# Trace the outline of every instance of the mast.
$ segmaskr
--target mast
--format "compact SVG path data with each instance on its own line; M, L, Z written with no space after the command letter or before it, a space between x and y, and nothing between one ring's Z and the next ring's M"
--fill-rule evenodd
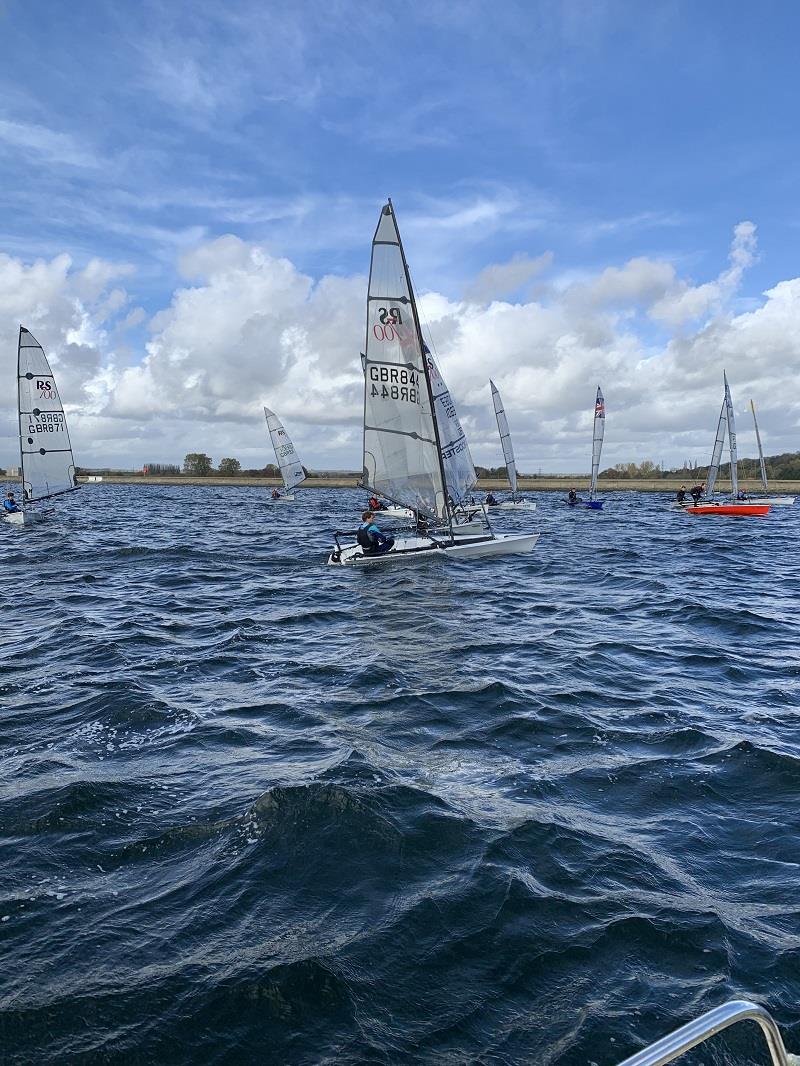
M726 404L724 399L719 418L715 441L712 453L712 457L707 476L705 495L708 499L712 496L718 473L725 439L727 422L726 417Z
M734 411L727 377L724 370L725 406L729 441L731 498L736 499L738 495L738 473L737 450Z
M754 424L759 456L761 482L764 491L768 492L768 482L760 434L753 400L751 399L750 403Z
M435 400L428 361L425 357L426 348L422 334L413 287L401 237L399 232L391 198L388 198L388 206L394 220L400 254L401 256L417 339L422 357L423 372L432 414L433 426L441 481L444 489L446 513L452 539L453 510L447 489L447 483L438 424L435 407Z
M605 419L605 411L604 398L600 387L598 384L594 414L593 439L592 466L590 493L590 500L593 500L596 491L604 433Z

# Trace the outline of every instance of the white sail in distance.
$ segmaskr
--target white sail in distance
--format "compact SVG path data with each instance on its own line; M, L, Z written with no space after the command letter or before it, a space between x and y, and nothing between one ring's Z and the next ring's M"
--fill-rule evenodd
M759 457L760 469L760 476L763 489L766 493L768 490L768 481L761 439L753 400L751 399L750 404L753 417L754 425Z
M517 494L517 473L514 452L508 423L499 391L490 379L492 397L507 473L513 496Z
M729 445L730 467L731 496L734 500L738 494L738 471L737 446L734 411L727 376L723 371L726 418Z
M301 462L289 437L280 420L275 413L265 406L264 411L268 428L275 453L277 465L279 466L285 490L289 490L295 487L305 480L306 475Z
M594 414L592 465L590 491L590 499L594 498L599 474L600 460L604 436L605 422L605 409L604 398L599 385L597 390Z
M457 506L463 502L478 482L468 443L457 413L453 400L436 362L425 345L423 353L427 363L434 403L434 409L437 426L448 495L453 505Z
M446 484L428 366L423 353L422 342L410 279L391 202L382 208L373 240L367 301L363 462L363 487L431 518L444 521L449 519Z
M43 349L28 330L20 325L18 347L18 399L20 446L24 502L33 502L69 492L76 488L74 459L64 411L55 380Z
M723 400L719 418L715 441L712 453L712 457L707 476L705 493L706 497L711 497L713 493L718 474L725 440L727 421L727 410L725 400Z

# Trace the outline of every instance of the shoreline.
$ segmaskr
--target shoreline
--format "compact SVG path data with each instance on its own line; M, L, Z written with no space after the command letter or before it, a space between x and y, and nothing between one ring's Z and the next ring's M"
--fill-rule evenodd
M78 476L78 483L84 485L148 485L190 487L260 487L266 489L281 487L280 479L248 477L193 477L189 476L167 477L136 475L94 475L95 480L90 480L90 476ZM676 479L618 479L604 478L598 484L598 493L623 491L659 493L674 495L681 486L692 487L689 483ZM518 486L519 492L566 492L573 487L580 492L588 491L588 475L573 477L545 477L519 478ZM297 489L302 491L325 488L366 490L359 489L355 473L352 478L309 478ZM474 492L478 494L489 491L509 493L508 483L502 479L479 479ZM770 483L770 493L800 493L800 481L776 481ZM740 489L751 492L762 492L759 480L739 478ZM716 488L721 492L730 491L730 481L718 479Z

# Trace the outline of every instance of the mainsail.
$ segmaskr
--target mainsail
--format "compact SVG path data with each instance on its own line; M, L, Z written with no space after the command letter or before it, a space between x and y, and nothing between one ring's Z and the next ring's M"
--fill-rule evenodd
M490 380L492 397L507 473L513 496L517 493L517 475L516 466L509 426L500 394L494 383Z
M730 466L731 498L736 499L738 492L738 473L737 450L734 411L726 373L723 371L726 419L729 443Z
M434 403L434 409L448 494L452 503L456 506L463 502L478 482L468 443L448 388L434 359L427 347L423 346L424 355L427 363Z
M594 498L599 474L600 460L604 436L605 420L605 411L604 398L599 385L597 391L594 418L592 465L590 493L590 499Z
M750 403L754 424L759 456L761 482L764 491L768 492L768 482L765 463L759 429L753 400L751 399Z
M18 347L18 397L20 444L24 502L46 499L76 489L74 460L64 411L53 375L43 349L28 330L20 325Z
M706 497L711 497L713 493L719 470L726 432L727 416L726 403L724 399L719 418L716 436L712 454L712 457L707 476L705 492Z
M391 200L382 209L373 240L367 306L363 466L363 487L432 518L445 521L449 519L447 490L428 364L425 358L413 293Z
M265 406L264 411L277 462L282 476L285 490L289 490L304 481L306 477L305 471L292 443L281 422L274 412Z

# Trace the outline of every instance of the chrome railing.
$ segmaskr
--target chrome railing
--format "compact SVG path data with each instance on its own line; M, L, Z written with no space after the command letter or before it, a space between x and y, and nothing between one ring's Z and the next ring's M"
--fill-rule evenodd
M711 1010L618 1064L618 1066L664 1066L725 1029L739 1022L748 1020L756 1022L760 1026L770 1053L772 1066L800 1066L800 1057L787 1054L777 1025L771 1015L759 1005L746 1001L731 1001Z

